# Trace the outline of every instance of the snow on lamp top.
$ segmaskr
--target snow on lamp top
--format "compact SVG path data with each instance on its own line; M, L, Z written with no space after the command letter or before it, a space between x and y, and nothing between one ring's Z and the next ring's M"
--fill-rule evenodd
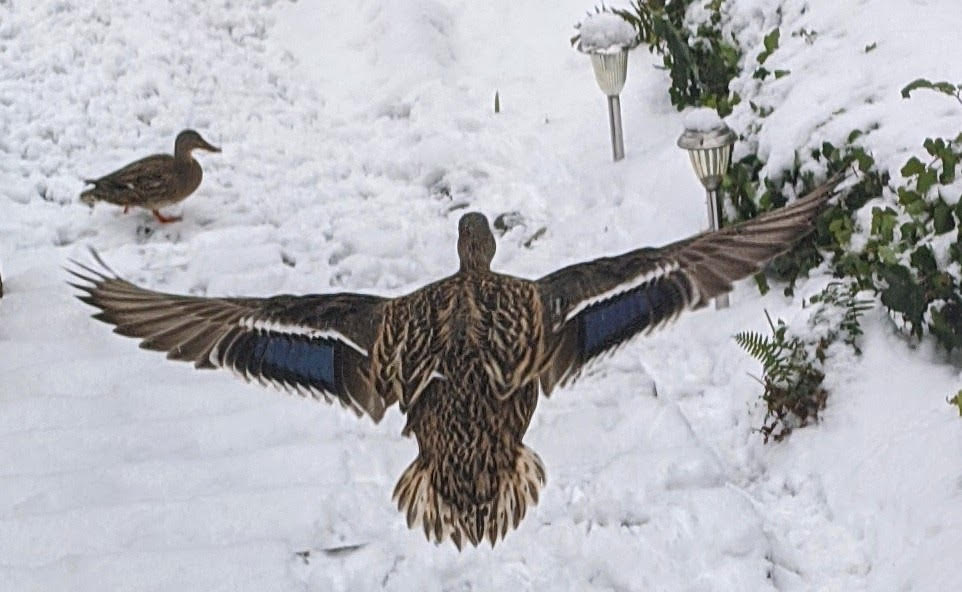
M678 141L678 146L688 150L708 149L717 148L733 144L736 136L712 108L700 108L689 111L683 119L685 131Z
M683 123L686 130L691 130L705 132L724 127L726 126L724 122L713 108L704 107L689 110L685 115L683 119Z
M685 130L679 138L677 143L679 147L688 150L693 167L700 181L708 190L716 190L720 184L723 176L729 165L732 147L737 136L711 108L700 108L688 112L684 119Z
M638 39L634 28L621 17L612 13L602 12L590 15L578 25L579 35L576 49L590 56L596 80L604 93L609 97L618 95L624 86L627 74L627 51L637 45Z
M600 12L589 16L578 25L580 38L576 49L585 53L612 54L633 48L638 42L635 29L623 18L615 14L607 12Z

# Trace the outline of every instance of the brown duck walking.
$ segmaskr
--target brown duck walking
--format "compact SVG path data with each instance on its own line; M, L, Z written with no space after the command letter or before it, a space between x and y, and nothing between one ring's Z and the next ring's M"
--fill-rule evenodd
M106 266L100 271L78 264L80 299L102 310L94 317L114 325L117 333L141 339L141 347L167 352L168 358L193 362L197 368L229 368L244 378L270 383L302 395L339 403L378 421L395 402L408 419L403 434L416 436L420 453L402 475L393 493L411 528L419 525L430 540L477 544L486 538L493 544L518 525L529 507L537 503L546 474L539 456L521 442L540 396L577 377L586 364L638 334L658 327L684 310L700 308L809 232L814 218L831 193L837 178L792 205L738 225L695 236L660 248L646 248L567 267L534 281L501 274L489 269L497 245L484 215L475 212L461 217L457 247L461 266L455 274L398 298L346 293L260 298L215 298L174 295L143 289L116 276Z
M159 222L164 223L179 221L181 217L167 217L160 214L159 209L180 202L196 190L202 179L202 168L191 154L191 150L198 149L220 153L220 149L208 143L196 131L187 129L176 137L174 155L160 154L145 157L99 179L84 181L95 186L81 193L80 200L92 207L97 200L124 206L125 213L133 206L150 209Z

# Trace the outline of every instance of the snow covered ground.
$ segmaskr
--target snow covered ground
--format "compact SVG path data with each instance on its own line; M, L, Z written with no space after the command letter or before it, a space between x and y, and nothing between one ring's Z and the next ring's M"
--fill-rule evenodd
M944 399L962 388L962 375L927 344L916 348L895 333L880 310L867 314L863 357L840 351L830 363L831 398L822 423L773 446L761 444L758 367L730 338L738 330L765 328L763 309L789 320L801 318L800 302L739 285L728 311L703 310L625 348L573 387L542 401L526 440L549 469L540 505L495 550L436 547L406 528L389 497L397 477L415 454L416 444L399 436L403 418L394 412L377 426L336 409L240 383L228 373L198 372L110 334L71 293L61 266L93 245L118 272L149 287L207 295L262 295L342 289L398 295L455 270L456 219L469 207L506 220L495 267L534 278L567 263L685 236L705 226L702 192L676 142L683 117L668 104L665 75L643 49L633 52L622 102L627 158L610 163L604 98L597 89L587 60L567 43L591 2L306 0L287 2L0 0L0 269L7 294L0 303L0 590L484 590L947 590L956 588L962 536L962 421ZM765 67L793 70L775 83L755 88L749 74L738 81L740 93L776 107L758 145L777 164L794 148L842 138L856 126L880 124L865 140L881 161L895 168L929 135L958 133L962 109L950 99L922 92L904 102L897 90L916 77L962 82L962 64L952 58L962 17L953 0L784 1L731 0L727 10L740 41L756 45L773 26L782 26L782 42ZM197 193L175 209L184 222L159 227L147 213L100 206L91 212L76 200L84 177L101 175L138 156L170 150L177 131L193 126L224 152L200 155L206 178ZM817 292L828 279L814 278L799 289L802 296ZM813 44L787 34L803 27L818 32ZM738 129L749 116L741 109L729 121Z

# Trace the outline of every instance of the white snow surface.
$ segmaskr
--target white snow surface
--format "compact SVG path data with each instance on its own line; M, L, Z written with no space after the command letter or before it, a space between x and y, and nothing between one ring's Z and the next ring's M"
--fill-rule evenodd
M777 288L762 298L749 282L737 287L729 310L704 309L620 350L574 385L541 402L526 439L549 470L540 504L495 549L436 547L407 527L389 498L396 479L417 452L395 410L377 427L342 410L245 384L226 372L197 371L115 335L74 297L61 266L93 246L126 278L165 291L207 295L261 295L348 290L397 296L456 270L456 219L468 209L505 217L495 268L533 278L575 261L674 240L705 228L703 193L676 141L683 119L667 101L667 76L647 52L634 52L622 100L627 158L611 164L604 104L585 59L566 43L572 27L591 3L436 0L326 0L274 2L8 0L0 3L0 259L6 293L0 310L0 590L680 590L948 590L957 588L962 529L962 421L945 399L962 388L962 376L935 348L906 341L879 309L866 315L862 357L837 347L828 360L829 404L819 425L798 430L784 443L762 445L759 366L731 340L737 330L767 330L763 310L796 324L808 316L799 303L829 280L814 276L789 300ZM962 64L951 57L962 18L954 0L784 1L732 0L725 9L733 31L751 48L776 24L783 26L781 46L764 65L793 72L776 81L737 80L744 97L774 106L758 145L774 163L790 158L792 149L844 137L855 124L878 124L864 140L882 162L897 168L927 135L958 133L960 106L931 92L903 101L897 89L918 76L962 82ZM100 205L91 212L76 200L83 181L146 154L171 150L175 133L189 125L224 151L199 154L206 176L197 193L167 213L184 215L181 223L160 226L145 212ZM728 122L741 131L749 120L741 106ZM813 43L789 34L802 27L818 32ZM500 92L501 114L493 113L494 91Z
M623 18L611 12L599 12L588 15L579 25L578 30L580 34L579 47L582 51L590 52L607 53L620 51L625 48L633 47L636 43L637 34L634 28Z
M687 110L684 114L683 121L684 128L687 130L706 132L718 129L725 125L723 121L715 110L711 108L695 108Z

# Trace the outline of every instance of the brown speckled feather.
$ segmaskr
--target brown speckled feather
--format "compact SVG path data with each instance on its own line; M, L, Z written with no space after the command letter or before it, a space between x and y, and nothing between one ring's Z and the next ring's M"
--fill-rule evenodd
M533 283L503 275L463 273L421 289L411 295L393 300L385 306L380 336L374 347L375 384L379 391L393 391L405 411L414 404L429 382L440 374L445 377L445 365L453 361L477 363L498 398L508 398L523 384L537 377L537 361L541 353L543 323L537 321L542 315L540 295ZM446 368L457 373L459 368Z
M536 502L545 477L541 460L521 443L537 403L539 370L543 343L540 294L531 282L489 272L468 270L385 305L380 335L372 351L375 391L392 393L408 416L405 433L415 433L421 453L401 478L394 492L401 510L407 515L409 526L421 525L427 537L439 542L450 537L460 548L463 540L476 545L486 537L492 545L519 522L528 505ZM523 478L519 478L519 465L524 465Z

